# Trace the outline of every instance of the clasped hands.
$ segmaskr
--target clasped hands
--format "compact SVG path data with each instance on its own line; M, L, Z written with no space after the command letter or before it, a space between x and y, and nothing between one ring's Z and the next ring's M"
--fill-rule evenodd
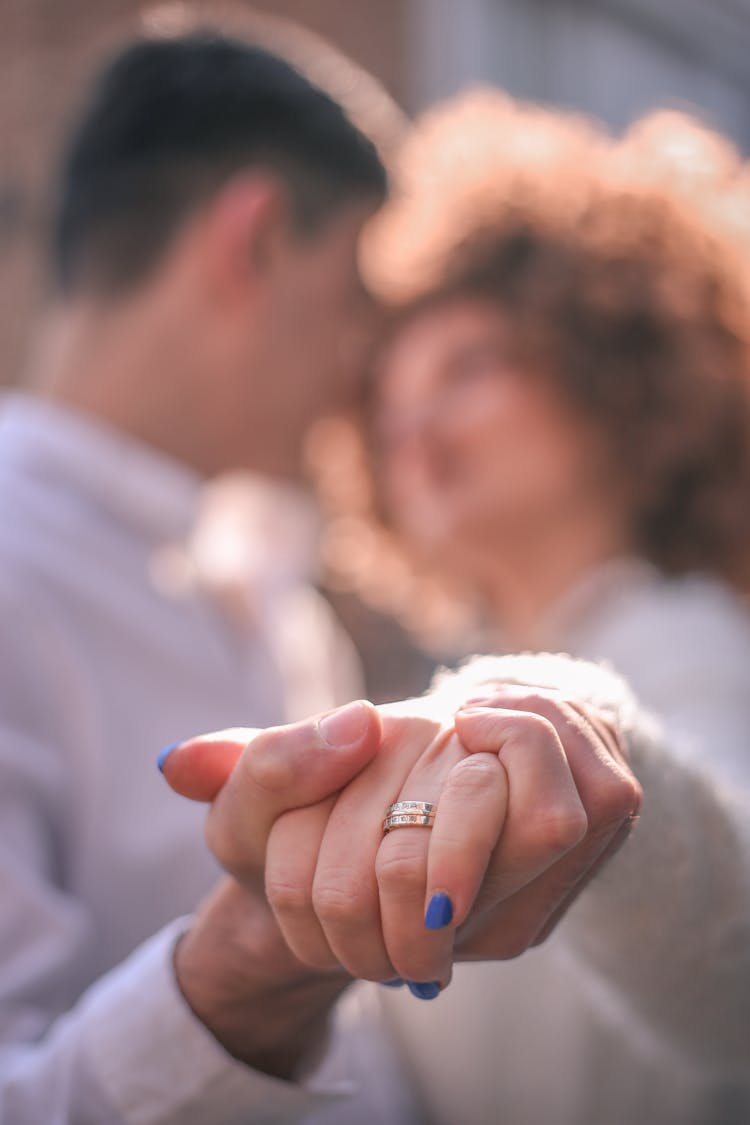
M453 961L509 959L543 940L591 876L624 839L641 803L641 790L628 765L617 734L602 716L552 691L505 685L449 714L441 713L435 696L377 708L361 701L309 721L262 731L235 730L193 739L172 750L164 765L165 778L179 794L210 803L206 824L207 842L222 866L255 902L268 903L287 949L300 964L318 972L385 982L401 979L421 985L415 993L428 999L449 983ZM383 834L382 821L391 802L428 800L438 807L433 828L405 827Z

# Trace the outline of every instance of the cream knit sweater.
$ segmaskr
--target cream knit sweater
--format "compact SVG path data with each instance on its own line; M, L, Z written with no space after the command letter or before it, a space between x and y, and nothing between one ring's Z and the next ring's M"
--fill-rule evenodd
M613 665L656 718L651 723L635 705L629 689L605 670L551 656L483 658L442 681L446 702L464 697L467 678L477 685L509 680L564 686L616 713L646 795L641 820L628 844L587 889L548 943L510 963L458 966L452 985L436 1002L420 1004L402 993L376 995L388 1035L395 1036L405 1082L418 1091L427 1121L435 1125L734 1125L750 1121L750 619L741 603L722 586L704 579L665 580L640 564L621 563L593 576L569 597L539 635L549 646Z

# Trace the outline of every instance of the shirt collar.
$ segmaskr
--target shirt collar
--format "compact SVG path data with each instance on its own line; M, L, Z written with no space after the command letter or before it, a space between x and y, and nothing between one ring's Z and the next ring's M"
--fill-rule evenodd
M0 409L0 464L20 467L37 478L58 486L62 483L74 486L79 495L150 537L163 541L184 539L189 532L204 482L200 476L185 465L82 412L36 396L14 392L3 397Z

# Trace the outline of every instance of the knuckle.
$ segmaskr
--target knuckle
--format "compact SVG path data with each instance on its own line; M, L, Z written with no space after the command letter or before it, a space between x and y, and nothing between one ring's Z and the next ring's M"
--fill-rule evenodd
M270 793L277 793L288 788L294 777L293 764L288 754L282 753L273 729L265 732L264 742L245 751L240 761L241 765L240 774L246 776L254 786Z
M602 783L590 804L589 815L592 822L596 827L603 828L617 824L639 810L642 799L641 787L633 775L623 770L611 769L606 780Z
M426 869L423 857L404 847L396 846L388 847L382 845L376 859L376 874L378 885L384 892L399 895L410 895L422 893L426 880Z
M316 915L324 925L347 927L355 923L359 925L373 914L368 896L363 893L361 881L354 880L349 872L343 877L339 874L328 875L324 880L316 880L312 889L312 904Z
M586 811L580 803L571 801L539 809L535 813L531 827L534 839L542 852L548 855L561 855L570 850L583 840L589 830L589 821Z
M538 690L529 689L521 692L517 690L509 706L517 709L523 714L527 714L530 719L543 718L552 711L556 711L557 705L555 701L550 695Z
M453 797L470 800L488 789L498 780L499 764L496 756L484 753L470 756L461 760L453 769L447 777L441 799L448 793Z
M559 741L557 732L552 722L541 714L526 712L522 712L514 717L512 728L512 736L521 745L531 745L535 748L545 749L552 742L557 749Z
M312 908L312 897L310 888L301 883L282 876L276 876L269 874L266 879L266 895L274 913L289 914L298 914L310 912Z
M523 695L520 702L526 708L540 716L549 708L552 702L549 695L546 695L539 691L529 691Z
M551 739L557 744L559 740L556 728L551 720L544 715L539 713L530 713L525 716L527 726L529 729L529 737L534 737L538 743L546 743Z

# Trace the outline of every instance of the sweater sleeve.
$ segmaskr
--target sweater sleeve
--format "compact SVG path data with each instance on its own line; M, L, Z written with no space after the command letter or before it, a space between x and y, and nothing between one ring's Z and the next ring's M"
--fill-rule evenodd
M544 655L479 659L467 665L456 677L442 676L439 689L455 704L468 690L512 682L559 688L580 701L597 707L616 721L645 794L641 817L628 842L582 894L557 930L560 938L596 991L603 988L609 1003L618 1004L669 1048L686 1058L692 1066L731 1080L745 1074L750 1063L750 802L747 785L728 785L722 772L711 773L708 752L703 766L674 743L678 736L639 709L623 681L603 667L561 657Z
M618 997L674 1048L686 1054L692 1065L729 1078L747 1077L750 1054L750 808L746 793L724 787L705 772L672 755L663 741L634 739L631 751L633 767L644 789L644 803L639 823L630 840L572 909L561 930L571 949Z

